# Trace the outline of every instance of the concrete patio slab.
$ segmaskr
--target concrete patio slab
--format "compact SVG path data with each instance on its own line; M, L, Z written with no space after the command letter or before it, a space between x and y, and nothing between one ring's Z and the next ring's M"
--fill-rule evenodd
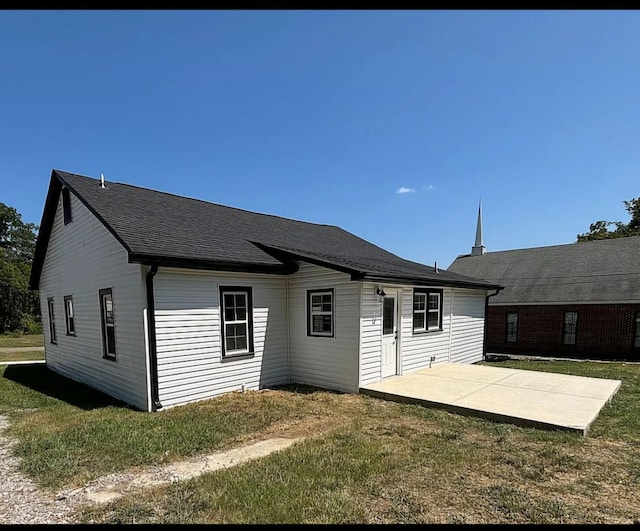
M603 379L562 374L454 363L416 371L406 375L396 376L360 388L361 393L396 401L418 403L428 406L444 408L459 413L468 414L521 425L581 432L584 436L606 402L610 401L621 385L620 380Z

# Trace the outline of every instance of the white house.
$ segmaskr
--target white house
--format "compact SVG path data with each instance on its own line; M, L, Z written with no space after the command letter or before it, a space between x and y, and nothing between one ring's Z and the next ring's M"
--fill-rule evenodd
M301 383L349 392L387 377L450 362L474 362L482 360L486 295L497 285L400 258L337 227L297 221L238 209L142 188L52 170L29 285L40 292L48 368L89 385L142 410L151 411L211 397L234 390L255 389L289 383Z

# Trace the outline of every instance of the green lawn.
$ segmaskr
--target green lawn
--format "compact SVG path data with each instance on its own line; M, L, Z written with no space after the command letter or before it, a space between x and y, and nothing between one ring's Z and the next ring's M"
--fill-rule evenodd
M11 334L0 335L0 348L23 347L44 347L44 336L41 334L33 335Z
M22 361L41 360L45 359L44 355L44 351L28 351L24 352L0 352L0 365L4 362L13 361Z
M518 427L411 405L394 403L358 395L346 395L303 387L286 387L262 392L232 393L216 399L151 414L132 411L105 396L51 373L44 366L17 366L0 369L0 412L11 417L10 433L20 440L14 451L22 460L22 470L41 484L54 487L77 485L99 475L136 466L161 463L181 457L231 447L250 440L272 436L307 435L307 439L286 450L237 467L213 473L191 480L130 495L105 506L87 507L76 516L80 522L115 523L628 523L640 518L640 365L558 362L517 362L494 365L622 379L623 384L610 405L605 406L586 437L570 433Z

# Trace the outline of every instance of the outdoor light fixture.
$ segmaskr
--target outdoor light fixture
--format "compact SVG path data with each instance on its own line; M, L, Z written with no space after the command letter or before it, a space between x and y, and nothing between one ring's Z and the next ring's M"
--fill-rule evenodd
M379 298L379 302L382 303L386 294L383 289L382 289L378 287L376 290L376 294L377 294Z

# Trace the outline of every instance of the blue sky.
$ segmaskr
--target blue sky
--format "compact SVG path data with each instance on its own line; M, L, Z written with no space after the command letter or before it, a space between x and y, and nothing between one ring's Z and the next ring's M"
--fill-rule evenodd
M473 245L478 202L482 197L485 245L489 251L570 243L597 219L629 221L622 201L640 196L640 11L1 11L0 20L0 201L18 209L25 221L39 223L52 168L165 191L255 211L341 227L407 259L445 267Z

